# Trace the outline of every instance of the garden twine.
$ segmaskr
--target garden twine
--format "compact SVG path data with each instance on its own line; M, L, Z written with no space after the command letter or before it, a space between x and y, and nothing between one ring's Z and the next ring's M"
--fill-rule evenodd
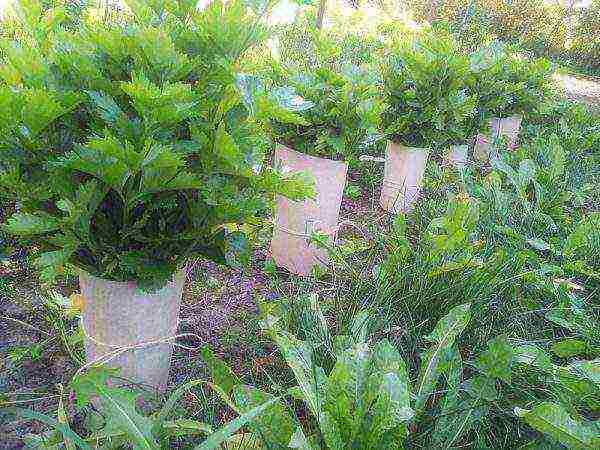
M340 222L339 221L338 225L328 230L320 229L319 232L331 237L335 240L338 232L346 225L350 226L361 232L361 233L365 238L365 233L363 229L351 220L344 220ZM309 238L312 234L299 232L277 225L274 225L276 229L282 232L292 236ZM315 221L315 223L321 223L321 221Z
M88 362L78 369L75 375L79 375L93 365L103 365L129 351L147 348L162 344L166 344L172 342L174 347L176 347L192 351L197 350L197 348L191 347L175 342L177 339L185 337L192 337L202 341L201 337L193 333L183 333L149 341L144 341L130 345L122 346L103 342L90 335L86 330L83 323L82 319L80 323L83 335L97 345L115 349L93 360Z

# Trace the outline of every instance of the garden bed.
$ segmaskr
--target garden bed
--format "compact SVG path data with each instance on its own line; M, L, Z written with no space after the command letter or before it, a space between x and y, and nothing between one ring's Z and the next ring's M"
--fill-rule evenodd
M314 7L306 6L293 25L270 29L264 3L214 0L200 9L188 1L137 1L118 13L90 6L18 0L3 25L0 60L0 376L0 448L51 450L286 450L339 450L600 448L600 118L595 111L597 85L559 76L567 99L555 88L553 64L491 39L486 31L468 38L450 23L420 24L383 15L332 18L337 25L322 29L314 24Z

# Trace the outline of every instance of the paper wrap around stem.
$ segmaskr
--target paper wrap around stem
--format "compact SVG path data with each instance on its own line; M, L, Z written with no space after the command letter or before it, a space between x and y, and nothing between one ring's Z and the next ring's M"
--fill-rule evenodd
M113 353L121 347L138 347L118 353L116 357L109 359L105 362L106 366L120 369L119 376L161 391L166 390L173 347L173 337L177 332L180 306L185 278L185 271L179 271L162 289L151 293L142 292L134 282L117 282L101 279L85 273L80 273L79 279L81 292L84 298L82 320L85 331L86 362L102 361L104 356ZM139 346L139 343L159 341L159 343L149 346Z
M478 134L475 142L474 153L475 158L481 161L488 161L491 155L490 154L493 150L492 146L497 139L505 139L509 149L513 150L517 147L519 134L522 121L522 116L513 116L505 118L492 118L489 123L490 131L490 135Z
M270 248L276 266L285 268L293 273L304 276L308 275L315 265L326 265L329 261L327 252L309 243L308 239L311 233L318 231L329 235L330 244L335 241L335 231L338 225L340 209L348 168L346 163L307 155L279 145L275 152L275 164L284 171L304 171L313 176L315 181L316 195L314 200L309 199L299 202L293 201L281 196L276 197L276 205L275 226Z
M392 142L388 142L386 153L386 160L384 172L384 178L381 191L380 200L380 204L384 210L396 213L401 212L407 212L412 210L421 192L423 177L429 153L428 149L406 147Z

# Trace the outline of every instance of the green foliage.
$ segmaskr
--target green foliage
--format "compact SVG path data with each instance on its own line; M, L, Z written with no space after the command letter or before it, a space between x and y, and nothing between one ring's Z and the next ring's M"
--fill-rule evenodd
M318 281L279 277L272 267L268 290L291 297L290 305L280 300L261 305L268 333L285 361L278 360L269 343L265 345L268 363L260 371L269 381L248 385L248 373L237 374L205 347L201 353L213 381L182 384L157 411L142 413L129 390L106 383L108 374L93 372L73 383L77 398L83 403L93 396L103 415L93 430L68 416L62 393L55 415L19 410L22 417L43 423L51 431L26 438L30 448L86 448L99 442L106 448L205 448L302 449L469 448L598 448L600 319L597 300L600 286L599 194L600 128L598 117L568 103L545 105L550 69L546 61L531 61L496 43L466 57L461 49L494 38L458 8L449 29L459 35L456 44L439 31L408 32L398 23L377 29L381 42L362 41L360 33L306 31L311 50L282 60L271 83L238 70L250 65L240 43L263 40L268 30L256 20L263 9L213 3L205 12L192 11L189 2L154 2L150 10L140 3L113 23L98 25L82 14L78 27L67 26L61 9L49 13L28 3L1 48L0 130L0 196L12 216L2 229L32 242L44 252L37 264L50 278L62 264L74 264L101 275L153 283L178 265L189 248L179 244L200 238L197 251L219 260L240 261L247 242L236 223L256 222L269 203L265 191L300 199L310 192L305 177L282 174L266 166L267 132L278 129L306 142L307 152L353 160L374 114L358 121L356 99L377 98L367 66L387 45L402 37L407 47L432 40L433 55L406 55L419 68L437 67L432 78L406 73L407 89L415 79L440 81L426 88L444 98L445 75L463 73L456 88L467 92L474 111L461 119L439 116L449 127L440 131L428 122L430 146L460 141L479 131L490 116L525 113L520 147L501 154L482 170L471 164L457 172L439 165L436 157L428 164L423 197L415 212L390 219L359 217L340 237L342 244L331 252L335 270ZM212 405L220 398L228 407L217 414L239 417L214 435L210 414L201 407L183 416L178 410L189 389ZM407 94L397 103L413 113L423 107ZM42 358L46 348L36 342L27 354ZM520 20L506 29L505 41L518 31ZM26 347L18 347L8 356L24 358ZM500 1L498 16L505 13L508 3ZM437 5L447 11L460 1ZM87 404L87 418L98 417ZM349 62L361 68L346 72ZM332 139L351 143L343 148Z
M353 184L347 184L344 193L345 196L351 199L356 200L360 198L362 194L362 190L361 190L360 186Z
M147 288L160 286L194 253L223 263L244 260L235 254L246 251L238 234L230 234L225 225L252 222L267 210L269 195L276 193L300 200L313 191L303 174L282 174L266 166L266 151L271 147L265 128L272 113L280 120L296 118L281 105L286 99L272 99L263 91L246 92L244 82L248 78L237 69L244 55L268 35L262 22L265 4L253 10L241 1L213 3L201 12L186 2L170 0L157 2L131 1L132 14L113 24L89 18L75 30L63 26L58 11L48 12L55 20L41 24L39 3L19 3L17 21L23 36L3 39L0 96L2 120L0 127L0 196L22 202L22 213L8 222L6 230L35 242L44 252L38 262L45 278L52 279L63 265L70 264L103 278L120 281L133 280Z
M481 185L474 185L469 188L474 196L479 199L483 210L481 216L486 225L481 224L481 228L494 228L497 233L514 242L519 241L541 251L553 251L551 246L544 240L566 225L571 208L568 196L563 193L567 190L565 179L560 174L564 174L564 166L563 162L564 150L557 140L547 138L533 144L530 149L534 155L538 151L551 155L551 161L544 161L527 158L522 159L515 156L503 156L494 160L492 164L493 171L484 179Z
M511 381L511 372L514 355L514 350L510 344L504 339L496 338L488 342L488 349L478 357L476 363L479 370L487 376L493 378L500 379L508 383Z
M382 99L378 72L376 66L379 57L383 57L387 35L393 35L392 31L374 25L372 18L347 16L333 18L338 25L317 30L314 25L314 18L310 11L306 14L300 13L295 22L287 26L280 27L277 33L278 40L274 52L280 66L275 69L277 83L293 86L300 95L313 103L314 107L306 110L303 114L310 126L277 125L275 131L280 140L296 146L297 150L320 156L346 160L352 165L357 164L357 156L364 152L375 153L382 151L381 138L381 116L386 108Z
M389 107L384 115L383 122L385 133L395 142L411 147L442 147L448 144L466 142L471 136L466 127L467 122L474 116L477 98L468 91L468 81L471 75L468 57L461 53L455 41L449 34L437 31L427 31L413 40L396 41L385 58L382 66L384 97Z
M551 76L553 68L550 62L544 59L537 59L529 60L508 49L496 41L491 45L483 47L471 54L471 66L475 76L471 79L470 90L478 99L478 112L481 117L498 117L502 118L517 115L531 114L546 107L551 91Z
M425 405L437 386L440 376L454 370L454 360L461 357L455 351L454 342L469 321L469 305L461 305L453 310L438 323L428 338L435 345L424 355L421 373L417 384L411 388L408 370L398 350L385 339L371 345L366 342L369 337L358 331L364 327L355 327L369 319L361 314L354 319L353 334L336 336L336 362L328 375L323 368L314 365L315 354L320 350L308 341L301 341L280 327L278 319L271 316L267 317L265 325L294 374L303 398L317 422L324 448L333 449L359 448L364 449L405 449L409 438L409 428ZM446 396L457 395L455 390ZM410 405L415 398L415 407Z
M253 387L241 383L226 364L218 359L207 349L204 353L204 359L213 375L213 381L220 395L232 409L241 414L246 411L253 410L259 405L270 404L262 415L256 417L249 425L251 432L246 434L243 439L245 443L249 442L261 449L263 444L266 448L288 448L288 444L294 441L307 441L300 427L294 420L287 407L282 401L268 393ZM222 376L228 373L231 376ZM214 378L215 373L220 375Z
M275 317L268 317L266 324L279 349L296 377L302 397L317 422L324 448L339 449L362 448L366 449L389 448L402 448L402 442L407 434L406 424L415 413L410 406L409 381L404 362L395 348L388 341L382 341L372 347L364 342L351 343L347 337L339 336L335 340L341 343L336 352L336 362L328 376L321 367L313 365L314 347L279 328Z
M236 418L232 420L216 431L208 424L188 418L173 418L173 411L177 403L186 392L197 386L208 383L197 380L186 383L173 392L160 409L149 414L141 413L136 403L141 394L138 390L128 387L114 386L116 372L103 368L93 367L87 373L75 377L71 384L75 397L78 409L89 408L93 405L99 408L101 417L98 425L88 436L82 437L70 428L68 419L63 409L59 409L58 420L31 410L16 409L12 411L19 416L43 422L56 430L46 435L32 435L27 438L31 448L44 449L48 450L62 448L63 443L67 449L79 448L83 450L94 448L118 449L123 448L158 450L171 448L178 438L204 436L204 440L197 446L190 440L185 448L199 450L221 449L225 443L243 438L244 434L240 430L277 404L278 399L269 397L248 407Z
M581 259L590 267L600 268L600 254L597 252L600 247L600 213L596 212L592 212L581 220L575 227L566 240L563 250L563 254L567 257Z
M487 416L492 415L492 404L500 400L499 383L510 385L515 382L513 378L535 373L553 377L558 389L583 392L597 383L597 361L578 362L566 367L555 365L543 350L531 344L516 345L504 338L491 339L486 350L470 361L463 362L458 341L470 321L470 304L455 307L439 321L427 338L434 346L423 355L418 381L411 387L409 370L397 350L386 339L370 345L362 342L368 336L357 334L336 336L336 361L329 373L314 364L322 347L308 340L302 341L281 328L279 318L267 316L265 325L299 384L296 395L304 399L319 429L319 436L307 441L321 442L321 446L306 448L340 449L349 448L374 449L409 448L416 442L427 442L430 447L443 446L449 448L460 443ZM579 439L589 445L598 437L593 424L581 424L579 430L570 430L574 437L565 435L565 420L553 412L538 406L534 411L514 410L528 423L564 443ZM356 317L354 323L365 321L365 317ZM423 434L409 433L410 428ZM288 417L282 412L279 417Z
M302 123L285 122L274 120L273 125L274 133L278 141L300 152L323 157L353 161L358 161L358 156L374 145L380 138L380 118L385 107L378 94L377 88L372 74L355 66L349 66L337 72L324 66L320 66L309 72L290 71L282 67L275 67L274 83L288 85L306 102L304 106L298 108L298 113L303 119Z
M436 326L430 335L425 338L434 345L427 351L422 359L421 369L417 385L415 391L417 411L421 411L425 403L436 387L440 373L440 366L444 364L444 359L452 355L456 338L463 332L470 319L470 304L455 306Z
M107 383L110 373L100 369L95 369L84 376L76 379L73 383L73 388L79 407L89 404L96 394L100 400L101 407L105 416L105 423L103 429L104 436L112 436L122 433L124 438L129 440L133 443L135 448L144 449L151 449L156 442L152 432L152 421L147 417L143 416L137 412L135 403L138 395L134 390L114 387L108 387Z
M323 300L331 308L325 318L341 332L351 329L347 313L365 308L370 312L369 330L392 337L405 360L414 391L430 350L437 348L435 342L425 347L423 337L454 307L470 302L470 320L452 346L439 354L433 395L424 400L422 411L410 401L417 414L410 427L409 445L424 448L449 448L475 443L482 448L495 448L501 435L506 448L543 445L553 448L561 444L540 434L511 412L516 407L530 409L547 401L562 406L572 418L590 428L599 408L598 391L592 380L598 354L597 262L598 246L594 219L599 202L594 189L587 185L597 180L598 118L575 106L557 105L526 120L520 148L494 161L488 174L469 167L458 175L433 163L426 174L424 199L413 215L395 217L386 223L386 234L366 221L361 224L371 234L359 241L365 250L351 254L339 253L340 262ZM321 360L327 346L315 342L312 360ZM302 341L311 342L311 329L302 331Z
M567 410L559 405L551 403L542 403L530 410L526 410L518 408L515 409L515 414L534 428L545 434L549 435L568 448L573 449L590 449L600 445L600 430L592 423L588 425L572 419Z
M597 0L593 0L587 8L582 8L577 11L574 22L573 39L570 47L568 56L575 65L579 66L592 71L597 74L600 73L600 38L597 33L600 28L600 2Z
M504 42L517 44L533 52L537 55L546 56L561 55L564 51L564 46L568 33L568 25L564 22L569 13L561 3L549 4L539 0L519 0L514 2L504 1L481 1L480 9L484 8L487 19L488 29Z
M432 262L440 263L442 265L451 259L456 263L473 258L473 253L468 244L471 234L475 231L479 217L479 208L476 201L466 196L449 196L446 211L443 216L433 219L427 227L424 238L428 253L428 259Z

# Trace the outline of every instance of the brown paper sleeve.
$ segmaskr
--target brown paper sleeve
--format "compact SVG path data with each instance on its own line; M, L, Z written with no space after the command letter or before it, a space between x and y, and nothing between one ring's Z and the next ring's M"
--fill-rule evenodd
M156 292L146 293L137 288L134 282L117 282L101 279L82 272L79 277L81 293L84 298L82 322L84 328L86 357L88 363L120 348L173 337L177 332L180 306L185 276L185 272L180 270L166 286ZM125 352L107 362L106 366L120 368L119 376L159 390L164 390L167 384L173 345L171 341L143 348L136 348Z
M428 149L418 148L410 148L390 142L388 142L386 153L386 159L384 173L384 178L381 191L380 204L384 210L396 213L399 212L408 212L413 208L421 192L423 177L429 153Z
M285 268L295 274L307 276L315 265L327 265L329 260L326 251L308 243L308 236L314 231L319 231L330 235L330 243L334 242L336 229L338 225L340 208L347 175L347 163L306 155L279 144L275 153L275 162L279 169L287 171L305 171L314 177L316 185L316 199L298 202L279 196L276 200L276 210L274 231L270 249L273 258L277 266Z

